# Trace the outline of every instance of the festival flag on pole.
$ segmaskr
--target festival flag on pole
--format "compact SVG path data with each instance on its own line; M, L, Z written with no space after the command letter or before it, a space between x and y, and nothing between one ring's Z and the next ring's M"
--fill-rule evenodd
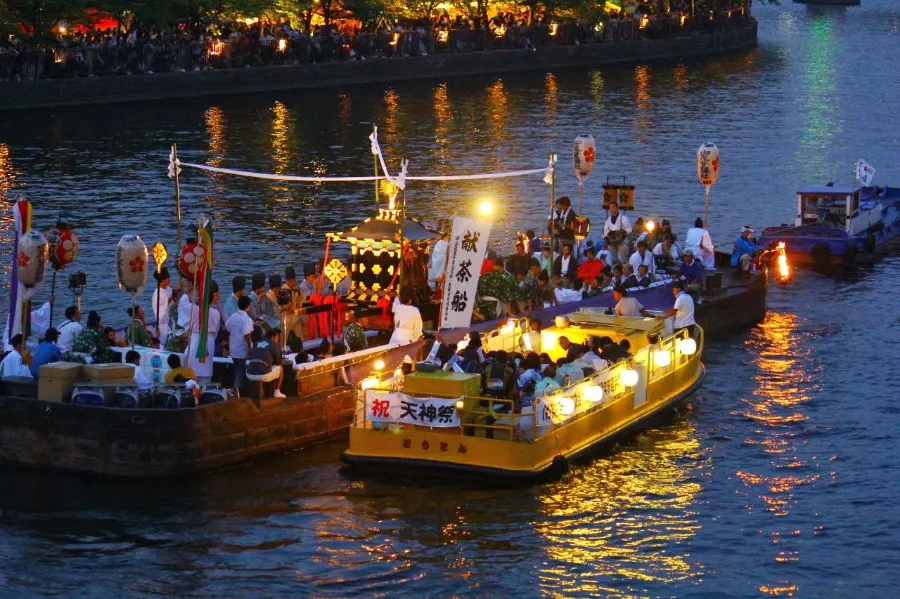
M198 229L198 238L199 244L204 250L201 268L199 275L200 282L199 289L200 324L199 337L196 358L203 364L207 355L207 343L209 320L210 301L209 292L212 287L213 265L213 237L211 221L207 218L203 218Z
M6 336L7 342L22 331L22 318L23 302L18 301L23 294L18 279L18 241L23 234L31 230L32 222L32 206L29 200L19 200L13 207L13 211L15 226L15 236L13 246L13 264L11 274L11 284L9 318L6 330Z
M857 163L856 168L856 178L866 187L870 186L875 174L875 169L864 160L860 159Z

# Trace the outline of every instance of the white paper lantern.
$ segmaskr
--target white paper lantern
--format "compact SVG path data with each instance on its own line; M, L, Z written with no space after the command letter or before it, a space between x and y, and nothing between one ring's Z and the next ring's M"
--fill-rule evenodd
M49 248L47 240L44 235L35 230L30 230L20 237L18 243L17 268L17 276L19 281L27 289L35 288L43 281Z
M573 414L575 410L576 404L574 398L564 397L557 397L556 400L556 408L558 413L563 416L569 416Z
M582 389L581 395L583 399L593 403L598 403L603 401L604 395L602 387L595 385L588 385Z
M133 294L140 294L146 286L148 277L148 251L146 246L139 236L133 235L124 235L117 246L117 272L119 288Z
M694 354L697 350L697 345L695 340L691 338L686 338L679 341L677 346L679 351L683 354L689 356Z
M592 173L595 160L595 142L592 136L588 135L586 136L577 136L574 142L573 159L573 166L576 176L581 183Z
M653 354L654 364L656 367L663 368L668 367L671 363L671 353L667 350L658 350Z
M697 157L697 176L701 183L705 185L711 185L717 182L719 171L719 151L716 145L711 142L706 142L698 148Z
M639 378L637 371L632 369L628 369L623 371L621 375L621 383L627 387L633 387L637 385Z

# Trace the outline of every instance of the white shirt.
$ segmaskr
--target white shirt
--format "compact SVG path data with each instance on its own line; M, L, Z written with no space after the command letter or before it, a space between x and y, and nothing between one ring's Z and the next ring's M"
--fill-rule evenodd
M615 224L612 221L612 216L608 217L606 220L603 231L603 237L607 237L611 231L623 230L627 233L631 233L633 228L631 222L624 213L620 211L617 216Z
M714 252L714 247L708 231L704 228L692 227L687 232L684 244L685 249L691 249L699 260L705 269L711 269L715 267Z
M417 340L422 337L423 328L423 324L420 312L416 306L401 304L394 309L394 317L395 329L390 340L391 343L406 343Z
M569 267L571 259L571 255L567 256L562 255L560 256L561 264L561 275L566 276L569 271Z
M629 257L629 262L633 268L636 275L638 271L638 267L643 264L643 265L647 266L649 276L655 275L655 261L651 252L647 251L644 252L643 258L637 250Z
M177 310L177 326L183 329L187 328L190 322L191 317L192 305L188 293L183 293L179 299Z
M229 352L232 358L243 359L248 359L250 350L245 337L253 331L253 323L248 314L242 310L238 310L228 318L225 324L225 328L229 333Z
M668 252L670 258L676 262L680 260L681 256L676 245L673 243ZM658 242L652 251L653 255L663 255L664 251L664 247L662 242Z
M59 334L57 345L62 353L64 354L72 351L75 339L79 333L83 330L83 326L78 322L67 319L56 328Z
M617 304L615 308L615 313L617 316L634 317L642 317L641 311L643 307L637 299L633 297L623 297Z
M133 379L139 390L144 390L151 389L154 383L151 376L145 371L145 369L139 366L134 366L134 372Z
M675 299L674 308L676 312L674 319L674 328L677 329L687 327L695 324L695 319L694 317L695 311L693 298L685 292L681 292Z
M30 369L25 365L21 355L18 351L14 350L7 354L5 358L0 363L0 378L13 377L17 376L22 377L33 378Z

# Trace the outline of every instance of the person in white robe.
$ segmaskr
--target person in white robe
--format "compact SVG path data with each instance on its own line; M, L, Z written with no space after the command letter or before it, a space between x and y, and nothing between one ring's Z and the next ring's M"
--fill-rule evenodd
M171 301L172 293L170 276L167 268L163 267L158 273L153 273L159 284L158 288L154 290L151 299L151 306L154 316L154 323L158 323L157 337L159 338L161 347L165 347L169 334L170 329L169 314L169 305Z
M611 253L613 258L618 260L623 263L628 261L629 257L629 247L625 240L626 236L633 231L633 227L630 221L626 215L620 211L616 202L609 203L609 215L604 225L603 236L608 244L608 248Z
M421 314L418 308L412 305L412 294L409 288L404 287L401 291L400 298L400 304L395 307L394 312L394 322L395 328L390 339L390 343L399 343L404 344L416 341L421 338L423 331L423 323Z
M708 230L704 228L703 219L697 218L692 228L688 229L685 239L684 246L685 250L691 249L694 254L700 261L704 269L711 269L715 267L715 253L713 244Z

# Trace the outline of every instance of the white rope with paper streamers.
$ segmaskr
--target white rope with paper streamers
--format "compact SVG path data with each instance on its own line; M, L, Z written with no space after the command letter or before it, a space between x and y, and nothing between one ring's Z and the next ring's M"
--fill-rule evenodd
M174 156L174 152L170 152L168 171L168 177L174 178L176 168L181 174L181 167L228 175L287 182L330 183L370 182L386 179L400 189L405 189L406 181L417 181L430 182L480 180L506 178L543 174L545 183L550 184L555 169L556 155L553 156L546 167L533 169L469 175L417 176L408 175L408 159L401 160L401 169L396 177L390 176L378 141L376 129L370 136L372 154L377 156L384 175L351 177L329 177L271 174L209 166L200 164L184 162Z

